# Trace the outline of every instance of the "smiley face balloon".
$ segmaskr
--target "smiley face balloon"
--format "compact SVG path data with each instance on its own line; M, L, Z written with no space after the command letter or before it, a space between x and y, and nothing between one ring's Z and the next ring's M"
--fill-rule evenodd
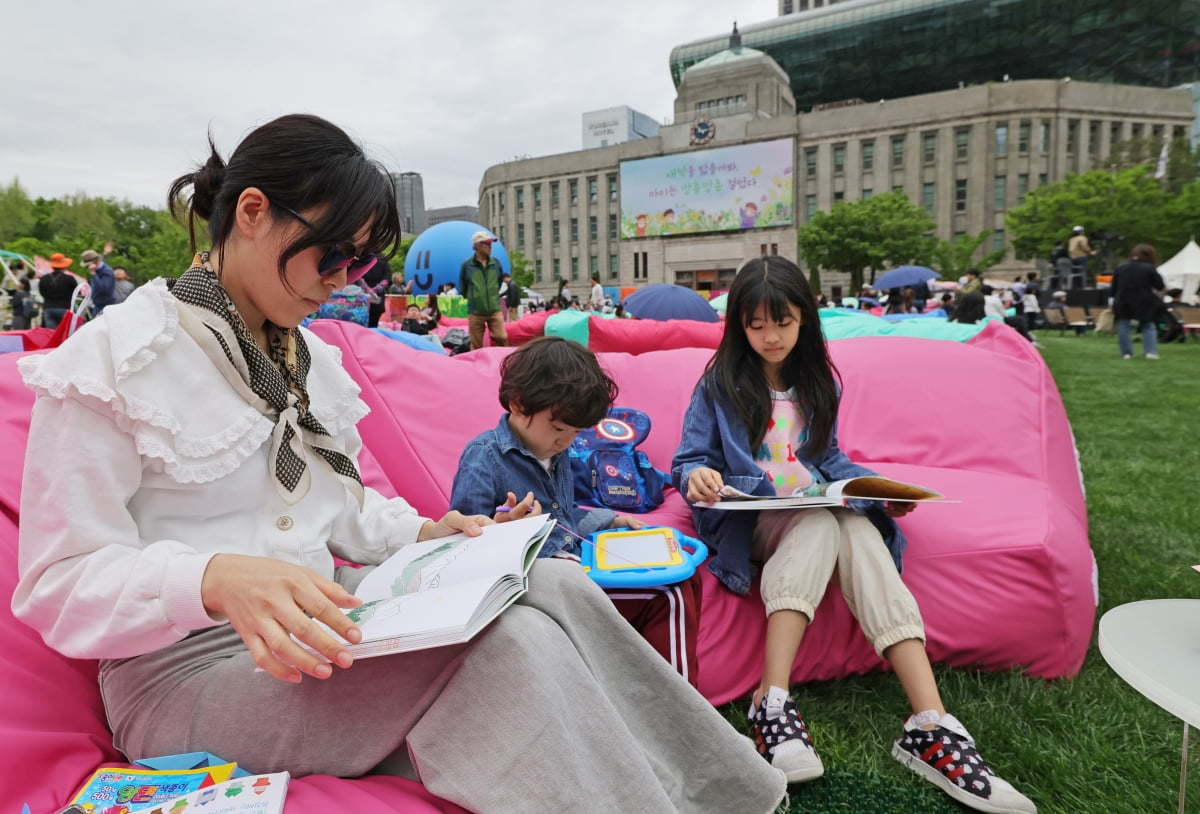
M447 221L433 226L421 233L411 246L406 256L404 270L406 281L412 281L412 293L419 294L435 292L446 283L452 283L457 289L459 282L459 273L462 262L473 254L471 236L478 231L490 231L475 223L464 221ZM503 243L498 240L492 244L492 255L500 265L503 273L512 273L509 258Z

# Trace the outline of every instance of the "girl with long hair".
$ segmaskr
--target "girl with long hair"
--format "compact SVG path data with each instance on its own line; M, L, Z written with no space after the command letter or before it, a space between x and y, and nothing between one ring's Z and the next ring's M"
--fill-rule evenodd
M789 688L791 671L805 633L829 583L839 584L848 606L877 652L891 663L913 710L891 752L896 758L969 807L988 812L1034 812L1036 807L984 763L965 727L945 710L925 649L923 622L918 606L899 575L905 539L893 519L911 511L913 505L851 501L848 507L739 511L693 506L697 532L715 552L708 566L727 588L743 594L751 589L752 563L762 565L761 594L768 614L763 674L750 704L749 718L759 752L794 783L819 777L825 771ZM725 485L758 496L788 495L813 483L876 474L850 461L837 444L836 424L841 389L821 331L814 295L799 267L784 258L772 256L750 260L739 271L728 294L725 333L694 392L685 417L682 439L671 466L674 485L693 504L719 502Z

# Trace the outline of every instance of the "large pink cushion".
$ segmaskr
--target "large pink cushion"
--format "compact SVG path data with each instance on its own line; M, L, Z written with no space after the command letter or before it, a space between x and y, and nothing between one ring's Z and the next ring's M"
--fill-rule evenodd
M127 765L113 747L97 687L95 662L66 659L44 645L37 634L12 616L8 600L16 584L17 520L22 467L33 395L21 383L15 369L16 358L25 354L0 354L0 508L0 597L0 653L0 695L4 700L4 712L0 716L0 800L0 809L16 813L27 802L34 813L60 809L88 775L101 765ZM349 780L317 775L294 780L289 787L287 810L290 814L325 814L332 811L354 811L368 814L462 812L461 808L431 795L418 783L397 778L377 777ZM37 465L71 469L73 462L36 458ZM364 457L364 473L382 482L371 456Z
M910 540L904 575L924 612L932 657L946 663L1000 670L1015 666L1041 677L1073 675L1082 664L1094 618L1093 567L1072 437L1057 391L1040 357L1010 331L988 328L969 343L890 337L847 339L830 344L845 385L839 437L852 458L887 474L938 488L963 503L924 507L901 521ZM367 446L360 460L365 481L389 494L401 492L426 515L439 516L445 509L459 453L467 441L499 419L498 364L509 349L491 348L452 358L417 351L349 323L315 322L312 329L344 350L344 363L373 411L359 426ZM0 772L0 801L11 806L27 801L35 812L57 807L98 764L117 762L95 684L95 664L61 658L2 605L0 609L0 686L7 708L0 720L0 766L22 766L21 772ZM757 596L735 596L705 573L700 639L701 689L716 704L744 695L757 682L765 618ZM608 353L601 357L622 388L619 403L646 409L655 422L644 447L657 467L668 469L690 392L711 350L683 349L638 354ZM18 353L0 356L0 595L9 596L15 581L17 507L31 396L14 372ZM461 811L413 783L393 778L342 780L319 776L296 780L289 795L288 811ZM837 590L830 589L805 640L794 674L798 682L876 670L883 666L863 639ZM666 503L652 516L690 532L690 517L681 497L669 489ZM72 462L36 459L38 464L70 469Z
M1074 675L1082 664L1094 618L1093 562L1087 537L1086 516L1071 431L1053 380L1037 353L1013 331L991 325L969 343L896 337L867 337L834 341L830 347L845 384L839 438L850 457L887 475L937 488L962 503L922 507L901 522L910 542L903 574L925 614L930 653L937 662L999 670L1017 667L1041 677ZM422 511L436 515L445 509L460 449L499 418L498 363L509 350L492 348L452 358L381 350L379 338L341 322L315 326L315 330L345 351L346 367L361 385L372 412L360 425L367 447L376 451L384 477ZM600 356L622 389L617 403L646 410L653 417L653 430L643 446L657 467L669 469L690 392L712 351L695 348ZM705 598L700 631L700 687L709 700L720 703L746 694L757 680L765 618L757 596L736 597L705 574ZM825 679L882 668L836 589L829 592L804 642L794 675L797 680ZM680 497L669 489L667 501L653 516L690 533L690 516Z

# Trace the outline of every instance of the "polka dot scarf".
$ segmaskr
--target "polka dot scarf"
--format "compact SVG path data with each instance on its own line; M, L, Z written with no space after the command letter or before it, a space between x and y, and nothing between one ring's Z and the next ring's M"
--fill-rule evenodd
M169 285L172 295L182 303L215 314L227 324L237 342L232 347L218 327L206 324L227 359L253 393L269 405L276 423L271 450L277 490L288 505L298 502L310 490L311 478L305 456L305 447L320 456L361 503L363 498L361 478L354 462L331 444L331 436L310 411L305 384L312 360L300 330L268 325L269 352L262 351L219 280L205 251L194 257L193 266Z

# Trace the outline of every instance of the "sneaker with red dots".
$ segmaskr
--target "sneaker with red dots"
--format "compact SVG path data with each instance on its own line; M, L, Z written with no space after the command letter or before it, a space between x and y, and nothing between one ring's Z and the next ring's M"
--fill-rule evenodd
M973 739L959 721L951 715L940 715L931 731L922 729L918 715L911 716L905 723L904 733L895 743L892 753L897 760L939 787L955 800L975 810L997 814L1036 814L1036 806L1009 783L996 775L993 769L979 755Z
M753 731L753 739L758 752L776 768L784 773L789 783L805 782L823 776L824 767L816 751L811 737L794 701L778 688L771 687L767 698L757 705L752 704L748 715Z

